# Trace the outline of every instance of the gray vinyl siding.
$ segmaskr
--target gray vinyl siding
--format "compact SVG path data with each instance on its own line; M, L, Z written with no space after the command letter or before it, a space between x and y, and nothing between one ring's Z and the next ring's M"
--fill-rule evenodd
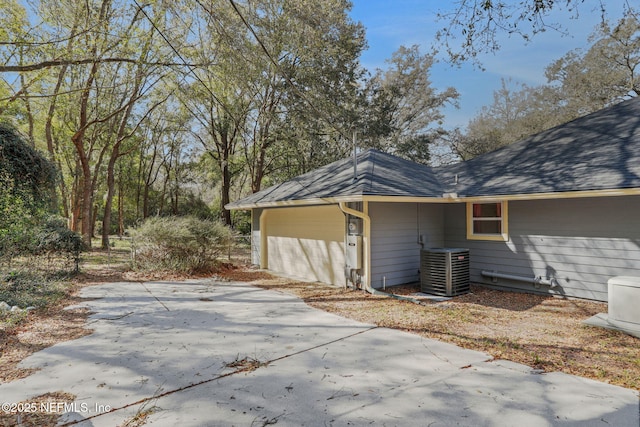
M464 204L448 205L445 210L446 247L466 247L470 249L471 282L482 283L493 287L514 289L607 301L607 280L615 275L640 276L640 196L622 196L596 198L525 201L509 201L509 242L466 240L466 213ZM483 269L531 277L554 278L559 286L551 289L547 286L536 287L532 284L502 279L494 280L480 276Z
M408 203L369 203L369 215L371 219L371 262L372 288L382 288L385 277L387 286L416 282L419 278L419 259L420 251L419 236L422 235L426 247L441 247L444 242L444 227L443 207L439 205Z
M253 265L260 266L260 256L261 252L260 248L261 243L260 216L263 210L261 209L252 209L251 226L251 262Z

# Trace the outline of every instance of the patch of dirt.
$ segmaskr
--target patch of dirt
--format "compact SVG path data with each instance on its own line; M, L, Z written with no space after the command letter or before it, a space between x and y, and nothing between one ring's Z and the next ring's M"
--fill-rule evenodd
M269 362L261 362L255 358L245 357L241 359L236 358L236 360L229 362L224 365L227 367L236 369L236 372L244 372L246 373L251 372L263 366L267 366Z
M247 267L230 264L223 264L213 277L215 278L227 281L251 282L265 280L280 280L275 276L262 270L258 270ZM280 279L285 282L289 282L285 279Z
M26 320L15 327L6 329L0 327L0 383L8 382L29 376L35 370L21 368L17 366L23 359L36 352L60 342L79 338L86 335L91 334L91 330L85 327L89 312L85 309L75 309L65 310L63 308L83 301L75 296L71 296L50 307L30 312Z

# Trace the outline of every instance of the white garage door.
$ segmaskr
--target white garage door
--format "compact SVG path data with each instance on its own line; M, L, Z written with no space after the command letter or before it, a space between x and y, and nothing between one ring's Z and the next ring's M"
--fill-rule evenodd
M270 270L307 280L343 285L345 281L344 276L345 259L344 254L344 235L345 223L344 215L337 205L282 208L268 210L266 221L267 247L267 263Z

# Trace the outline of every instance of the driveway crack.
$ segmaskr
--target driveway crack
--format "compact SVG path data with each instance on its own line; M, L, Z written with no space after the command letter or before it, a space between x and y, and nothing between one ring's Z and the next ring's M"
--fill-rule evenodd
M135 406L141 405L157 399L184 391L225 378L241 373L247 373L247 366L240 366L238 369L201 381L189 384L185 386L165 391L159 394L144 398L137 401L113 408L108 411L93 415L80 420L75 420L58 426L64 427L76 425L101 416L112 413ZM274 362L282 360L317 349L324 346L329 345L360 335L378 328L378 326L374 326L348 335L291 353L266 361L260 363L259 367L265 367ZM138 282L140 283L144 286L143 282ZM165 306L168 312L170 310ZM162 302L158 300L163 306Z
M144 287L147 292L159 303L168 311L171 311L161 300L152 293L144 283L145 282L137 282Z

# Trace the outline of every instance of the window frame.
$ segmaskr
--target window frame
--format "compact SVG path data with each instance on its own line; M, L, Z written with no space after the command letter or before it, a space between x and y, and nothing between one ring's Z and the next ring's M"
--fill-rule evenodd
M468 202L466 203L467 231L467 239L470 240L505 241L509 241L508 226L508 203L504 200L499 200L495 201L484 201ZM489 217L475 218L473 215L474 205L481 205L483 204L500 204L500 211L501 215L497 217ZM474 226L475 222L484 220L495 221L500 221L501 227L501 233L474 233Z

